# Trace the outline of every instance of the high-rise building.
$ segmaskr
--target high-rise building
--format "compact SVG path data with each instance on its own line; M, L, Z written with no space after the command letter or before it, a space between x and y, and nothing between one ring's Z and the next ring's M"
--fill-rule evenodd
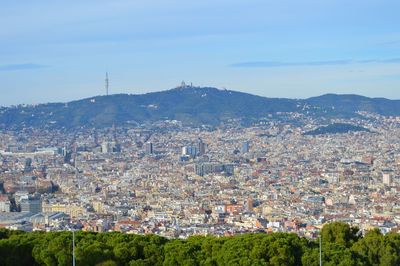
M195 146L184 146L182 149L182 155L187 155L192 157L196 157L198 153L198 148Z
M65 157L66 157L68 152L68 149L65 145L61 150L61 154Z
M234 175L234 165L232 164L224 164L223 167L223 172L226 174L224 175L230 176Z
M27 158L25 161L24 169L24 173L29 173L32 169L32 160L31 158Z
M234 174L234 165L232 164L209 163L208 163L199 163L195 164L195 173L200 176L203 176L207 174L214 173L223 173L228 176L230 176Z
M145 148L147 156L148 155L152 155L154 152L153 147L153 143L151 142L149 142L145 144Z
M119 143L115 143L114 141L114 144L112 148L113 152L120 153L121 151L121 145Z
M121 146L120 144L113 141L112 142L106 141L102 143L101 148L102 153L108 153L117 152L121 152Z
M108 142L103 142L101 146L101 149L102 153L109 153L110 151L110 143Z
M200 156L205 154L206 145L205 144L201 139L200 137L198 140L198 153Z
M11 203L7 195L0 195L0 212L10 212L11 210Z
M37 213L41 212L42 208L42 203L40 199L30 198L29 199L25 199L21 200L20 204L21 212L26 212Z
M193 157L195 157L197 155L198 151L197 147L193 146L188 146L187 149L187 154Z
M250 146L250 142L248 141L243 141L242 144L242 150L241 148L242 153L246 153L249 152Z
M246 206L248 211L252 211L254 210L253 206L254 202L252 197L248 197L247 202L246 200L246 205L248 206Z
M392 182L391 174L389 173L383 173L382 180L384 185L386 185L390 186Z
M183 146L185 147L182 147L182 155L188 155L187 148L187 146Z

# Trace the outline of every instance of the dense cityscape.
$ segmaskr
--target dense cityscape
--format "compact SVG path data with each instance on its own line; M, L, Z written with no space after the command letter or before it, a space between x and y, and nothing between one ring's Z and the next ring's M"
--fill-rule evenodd
M2 1L0 12L0 99L0 266L249 266L400 266L400 56L400 0L362 1L288 1L254 0L150 1L114 0L58 1L40 0L36 1Z
M169 238L186 238L192 235L209 235L226 236L251 232L292 232L311 239L316 238L325 223L340 221L359 227L362 233L377 227L383 234L399 231L400 207L398 201L400 190L400 160L399 119L360 111L359 118L335 119L329 122L353 124L364 127L369 131L311 135L306 133L322 125L321 121L296 113L281 113L273 118L266 118L246 128L234 120L216 127L205 126L189 127L175 120L169 120L129 127L114 126L102 129L82 128L77 130L25 128L21 130L5 130L0 133L0 176L2 193L0 197L0 227L29 231L60 231L69 229L98 232L116 231L139 234L155 234Z

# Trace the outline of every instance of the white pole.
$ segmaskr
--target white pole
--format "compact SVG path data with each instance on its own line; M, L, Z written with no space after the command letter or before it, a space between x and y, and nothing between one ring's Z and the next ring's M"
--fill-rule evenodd
M319 238L319 252L320 254L319 253L320 266L322 266L322 235L320 235Z
M73 238L73 253L72 251L73 255L73 261L72 265L75 266L75 232L76 231L72 230Z

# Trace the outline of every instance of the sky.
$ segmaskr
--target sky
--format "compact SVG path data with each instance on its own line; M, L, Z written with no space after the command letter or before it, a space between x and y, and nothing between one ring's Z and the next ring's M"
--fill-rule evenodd
M235 90L269 97L306 98L327 93L358 94L373 97L400 98L400 0L235 0L153 0L149 1L135 0L26 0L10 1L0 0L0 105L5 106L26 103L31 104L51 102L63 102L105 94L104 84L105 72L109 73L110 93L125 93L138 94L169 89L177 86L183 80L196 86L210 86Z

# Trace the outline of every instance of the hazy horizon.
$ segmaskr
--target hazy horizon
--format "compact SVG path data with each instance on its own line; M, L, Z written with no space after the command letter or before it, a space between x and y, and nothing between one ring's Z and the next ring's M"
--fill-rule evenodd
M0 29L0 54L1 106L55 102L66 102L104 94L105 71L110 73L110 94L123 93L137 94L164 90L175 87L183 80L196 86L208 86L231 89L267 97L294 98L307 98L327 93L363 95L369 97L382 97L400 100L400 18L397 13L400 8L400 2L391 0L377 1L335 1L330 3L309 0L295 1L284 0L279 2L255 0L245 1L212 1L190 2L178 0L164 1L92 0L81 2L38 0L40 1L22 1L3 3L0 13L0 23L7 26Z

